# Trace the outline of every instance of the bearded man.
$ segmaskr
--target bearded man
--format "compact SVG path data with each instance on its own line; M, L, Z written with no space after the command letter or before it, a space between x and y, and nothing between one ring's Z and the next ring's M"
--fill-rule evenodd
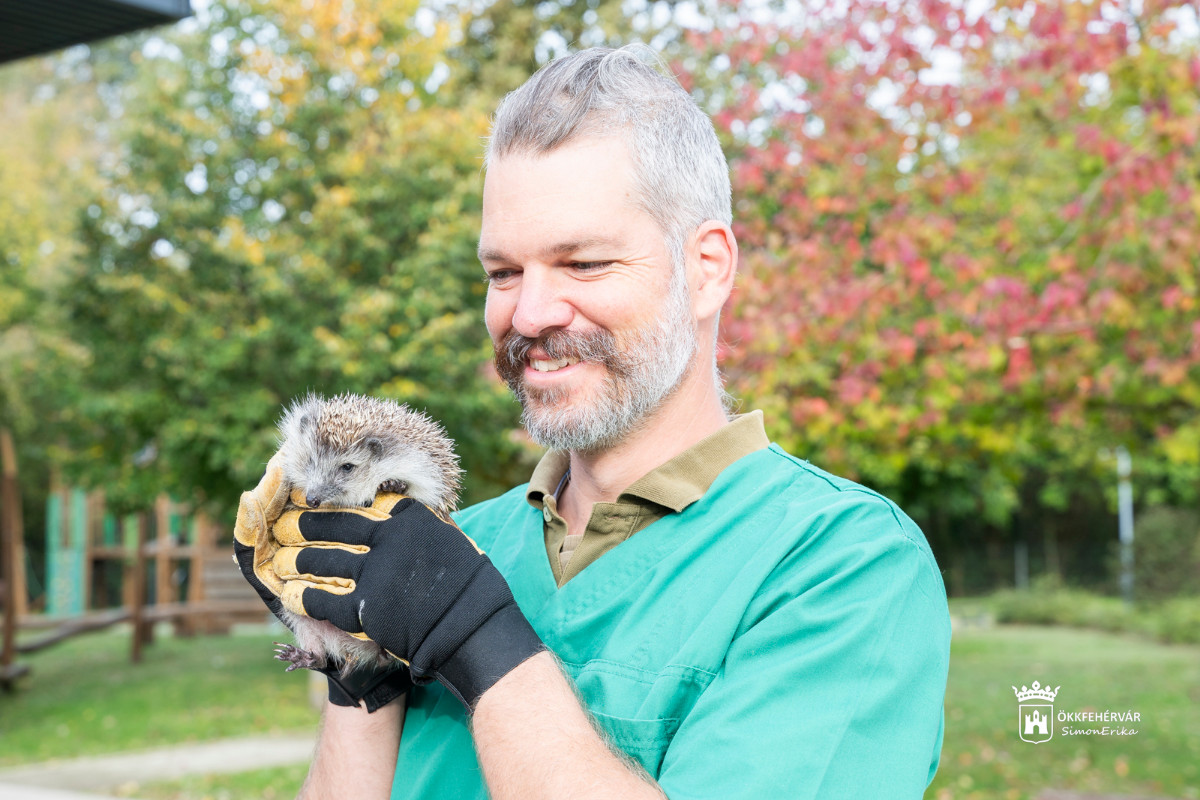
M297 557L308 575L352 579L350 594L307 588L288 606L380 643L401 666L347 682L331 675L330 702L303 797L492 798L920 798L938 765L950 625L940 573L921 532L896 506L872 491L826 473L768 443L760 411L731 418L715 360L719 313L731 293L737 261L727 167L711 122L682 88L629 50L592 49L554 61L504 100L496 115L487 154L479 257L489 280L486 316L498 370L520 400L529 435L549 449L527 485L458 514L460 531L409 500L374 519L350 512L304 512L294 523L305 541L356 545L353 567L313 546Z

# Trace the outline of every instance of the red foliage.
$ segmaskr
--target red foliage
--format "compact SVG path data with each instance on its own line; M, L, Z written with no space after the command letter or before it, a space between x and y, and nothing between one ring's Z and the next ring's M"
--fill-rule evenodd
M1186 423L1200 397L1200 323L1196 322L1200 275L1200 93L1200 55L1171 38L1179 19L1165 5L1148 3L1136 19L1122 5L1100 2L999 3L982 16L972 18L968 4L931 0L897 5L853 0L836 8L816 4L806 17L763 22L752 10L732 15L724 28L692 41L718 68L696 84L712 86L723 107L714 119L732 144L736 230L743 247L742 275L724 327L724 353L733 391L796 427L772 433L800 452L817 454L834 468L888 482L905 466L936 470L958 458L1015 485L1031 460L1080 459L1066 449L1128 442L1151 449Z

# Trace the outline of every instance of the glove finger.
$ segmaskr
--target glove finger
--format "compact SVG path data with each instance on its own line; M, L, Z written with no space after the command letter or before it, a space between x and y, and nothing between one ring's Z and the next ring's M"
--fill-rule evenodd
M270 612L286 624L283 614L284 609L281 599L257 577L253 568L254 548L243 545L235 541L235 559L246 580L261 598Z
M415 505L422 505L417 501L409 496L392 493L384 493L377 495L373 506L391 516L395 516L403 512L407 509Z
M293 595L292 586L300 586L298 613L302 613L314 619L327 620L347 633L356 633L363 632L358 612L358 599L352 594L337 594L311 585L302 586L303 581L288 583L288 591L285 591L285 605L291 608L288 595Z
M293 510L283 514L273 528L273 535L283 545L300 545L322 542L369 547L372 533L377 522L388 518L387 514L369 507L360 509L314 510Z
M235 541L252 547L266 529L267 525L262 505L250 490L242 494L240 500L234 527L234 537Z
M251 547L234 540L235 558L243 574L263 599L267 601L267 594L277 596L282 590L282 582L274 571L272 564L272 556L277 546L267 541L267 537L263 537L256 546Z
M351 582L357 581L361 573L365 554L334 546L311 545L304 547L283 547L276 556L275 569L278 574L285 579L305 578L320 583L328 582L322 579L345 579Z
M277 452L268 462L263 480L256 489L263 504L263 510L268 523L272 522L279 516L287 502L289 493L289 485L285 482L283 466L284 458L282 453Z
M254 489L243 493L240 500L234 531L235 540L252 547L280 513L287 499L287 487L284 480L281 455L277 453L268 463L263 477Z
M274 600L278 600L278 596L267 587L256 575L253 567L254 548L234 541L235 559L244 577L264 602L268 603Z

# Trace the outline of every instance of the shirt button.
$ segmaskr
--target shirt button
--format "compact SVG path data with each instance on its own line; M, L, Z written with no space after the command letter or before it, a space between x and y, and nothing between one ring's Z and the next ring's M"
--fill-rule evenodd
M543 514L544 520L547 523L551 522L552 516L551 512L548 506L544 506L543 510Z

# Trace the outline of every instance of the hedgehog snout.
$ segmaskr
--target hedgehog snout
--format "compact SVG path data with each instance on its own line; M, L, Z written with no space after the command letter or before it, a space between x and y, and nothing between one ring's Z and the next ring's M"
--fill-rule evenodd
M306 493L305 501L307 506L310 508L319 508L324 498L318 493L312 492L314 493Z

